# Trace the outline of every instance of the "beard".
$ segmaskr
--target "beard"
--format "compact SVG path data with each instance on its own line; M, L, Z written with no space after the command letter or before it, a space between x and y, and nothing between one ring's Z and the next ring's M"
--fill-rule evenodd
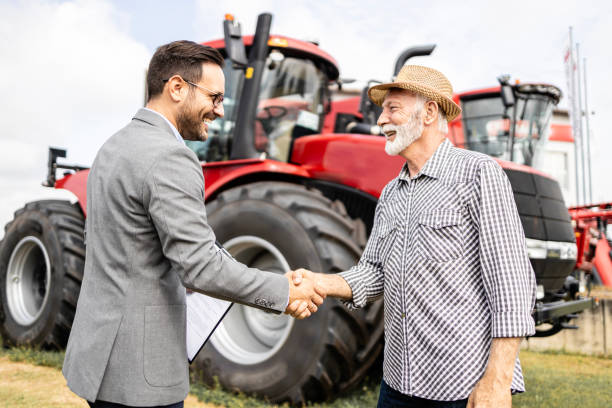
M421 137L424 129L424 126L421 120L421 110L418 110L411 113L407 123L400 125L396 125L388 124L382 127L385 134L391 131L396 131L394 141L387 140L385 146L385 152L391 156L398 155L413 143Z
M193 103L189 99L186 103L183 109L177 114L177 129L183 139L191 141L205 141L208 135L207 126L204 122L204 118L208 115L204 109L198 110L193 107Z

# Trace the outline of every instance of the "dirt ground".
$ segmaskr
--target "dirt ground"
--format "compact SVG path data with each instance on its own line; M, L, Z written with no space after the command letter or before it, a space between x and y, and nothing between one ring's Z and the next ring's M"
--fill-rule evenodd
M69 390L60 371L54 368L37 366L31 364L11 361L6 357L0 357L0 407L5 408L47 407L68 408L87 408L88 404ZM215 406L202 403L190 394L185 402L185 408L215 408Z
M612 288L603 286L595 286L591 291L590 296L595 298L612 300Z

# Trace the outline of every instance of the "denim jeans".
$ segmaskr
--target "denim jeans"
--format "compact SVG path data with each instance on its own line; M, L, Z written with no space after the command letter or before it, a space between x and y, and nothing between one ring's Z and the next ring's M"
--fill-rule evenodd
M377 408L465 408L467 405L467 399L455 401L446 401L430 400L406 395L390 387L383 380L381 383L379 398Z
M103 401L90 402L88 401L89 406L92 408L132 408L125 405L109 402ZM148 407L149 408L184 408L184 402L182 401L176 403L168 405Z

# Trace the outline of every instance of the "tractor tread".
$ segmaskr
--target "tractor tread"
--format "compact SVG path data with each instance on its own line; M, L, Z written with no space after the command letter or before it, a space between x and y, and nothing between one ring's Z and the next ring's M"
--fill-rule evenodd
M206 205L208 214L212 216L217 211L237 201L254 200L262 200L292 215L304 228L318 252L322 262L323 272L334 273L346 270L356 263L366 243L366 228L362 220L349 218L343 203L339 201L331 201L318 190L286 182L256 182L224 191ZM320 350L318 359L302 377L302 382L280 394L266 396L275 402L289 401L291 405L301 405L313 400L328 400L347 390L359 382L376 360L382 348L369 348L376 354L366 361L357 358L367 345L382 343L382 331L377 329L382 327L382 307L368 308L358 311L351 311L339 301L334 300L330 308L329 326ZM376 338L371 337L374 332Z
M84 235L84 216L78 204L63 200L42 200L26 203L23 207L15 212L14 219L5 226L5 239L0 242L0 251L5 243L7 234L13 234L20 224L27 221L34 225L35 233L43 234L43 225L47 226L44 236L52 243L47 246L48 252L55 252L54 257L59 260L53 267L58 274L55 280L61 288L58 293L60 297L58 309L50 315L49 320L52 324L46 325L35 337L22 343L4 326L0 324L0 332L4 340L10 344L23 345L60 350L65 349L74 316L83 275L85 254Z

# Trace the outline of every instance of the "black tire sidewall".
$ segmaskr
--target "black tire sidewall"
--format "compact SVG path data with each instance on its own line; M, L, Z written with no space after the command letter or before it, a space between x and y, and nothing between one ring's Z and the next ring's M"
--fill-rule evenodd
M330 304L336 300L329 300L324 303L314 315L302 321L295 321L291 332L283 345L273 356L262 362L251 365L239 365L225 358L211 345L205 346L197 359L197 364L201 366L205 381L210 382L217 376L222 384L231 384L242 391L248 393L257 391L266 395L273 399L281 396L283 392L303 382L303 377L316 364L320 355L320 348L324 346L330 308ZM264 201L247 199L225 204L209 216L209 223L217 235L219 242L223 243L238 236L253 235L268 241L282 253L292 269L300 267L321 271L319 256L304 227L290 214L283 208Z
M40 211L32 210L25 210L17 216L6 232L5 236L0 245L0 317L1 315L0 333L4 342L9 345L43 344L45 339L53 329L55 321L55 317L59 312L62 298L63 278L61 249L58 237L54 227L47 215ZM12 316L7 303L6 286L9 261L14 250L19 242L28 235L40 240L48 253L51 269L51 278L48 297L42 312L32 324L24 326L16 322Z

